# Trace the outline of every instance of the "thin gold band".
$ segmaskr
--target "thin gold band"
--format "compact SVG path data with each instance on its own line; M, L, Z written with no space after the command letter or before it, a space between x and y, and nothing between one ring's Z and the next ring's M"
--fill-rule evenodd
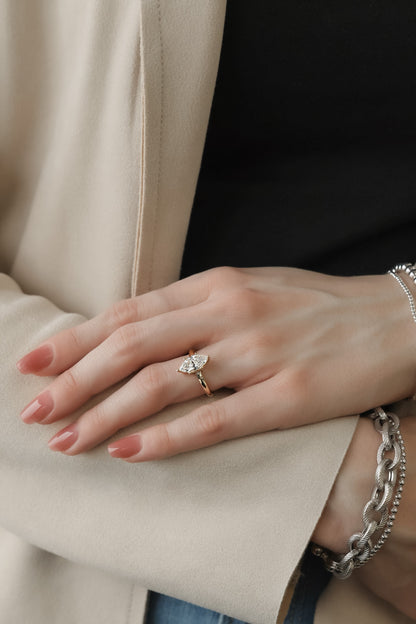
M211 391L201 370L200 370L196 372L196 375L201 386L207 396L213 396L213 394ZM188 352L189 356L195 355L196 352L192 349L191 348Z
M204 391L207 396L213 396L213 394L210 389L201 371L198 371L196 374L200 384Z

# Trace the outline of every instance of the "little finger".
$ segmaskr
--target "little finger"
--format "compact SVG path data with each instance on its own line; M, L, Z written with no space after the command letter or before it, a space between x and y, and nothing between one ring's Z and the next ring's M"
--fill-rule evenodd
M241 390L226 398L207 403L191 413L172 421L159 424L110 444L108 449L112 457L120 458L132 463L165 458L185 452L210 446L229 439L237 438L278 428L280 410L275 396L269 392L270 380Z

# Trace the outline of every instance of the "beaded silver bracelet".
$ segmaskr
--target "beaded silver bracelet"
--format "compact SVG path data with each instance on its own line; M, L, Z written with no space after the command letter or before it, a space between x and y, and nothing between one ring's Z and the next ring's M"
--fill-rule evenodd
M416 264L408 263L403 263L401 264L397 264L391 269L387 273L391 275L398 283L402 289L405 293L408 299L413 320L416 324L416 306L415 301L413 295L408 287L402 278L398 274L401 272L405 272L412 280L416 284Z
M406 473L406 456L404 444L400 431L400 420L393 412L386 412L380 407L375 407L370 416L374 421L374 426L383 438L377 453L377 467L375 475L375 485L370 499L365 506L362 514L363 528L361 532L353 534L348 541L348 550L346 554L336 555L330 551L312 543L312 553L323 559L325 567L339 579L346 579L352 574L353 570L360 567L366 563L379 551L390 535L401 499ZM385 456L390 450L395 454L393 458ZM389 511L389 504L393 498L393 502ZM377 541L372 543L376 537Z
M392 270L389 270L388 273L390 275L396 280L402 289L405 293L408 299L413 320L416 324L416 307L414 298L410 290L406 284L400 276Z
M390 270L391 272L396 274L399 272L405 272L412 280L415 284L416 286L416 263L411 263L407 262L409 263L401 263L397 264Z

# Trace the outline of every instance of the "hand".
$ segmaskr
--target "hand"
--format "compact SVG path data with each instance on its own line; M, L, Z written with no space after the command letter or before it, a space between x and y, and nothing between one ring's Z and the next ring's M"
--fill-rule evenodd
M391 604L408 617L416 619L416 452L416 402L407 402L402 406L402 411L409 412L408 417L401 418L401 430L406 447L407 471L405 484L401 502L391 534L384 546L367 564L353 573L370 591ZM381 440L370 419L360 419L358 426L323 513L313 536L313 541L335 552L347 552L347 543L350 536L362 528L362 510L369 499L374 486L377 450Z
M210 360L203 372L212 391L225 386L236 392L219 400L208 399L197 409L175 420L150 427L112 444L109 453L132 462L159 459L226 440L279 428L286 428L359 412L412 395L415 385L416 333L406 298L397 283L388 275L342 278L297 269L265 268L241 269L222 267L189 277L160 290L120 302L90 321L56 335L19 362L20 372L58 376L21 414L25 422L52 423L72 413L90 398L123 379L126 383L55 436L50 443L50 448L73 455L90 449L123 428L158 412L169 404L187 401L203 392L194 376L176 372L190 348L209 354Z

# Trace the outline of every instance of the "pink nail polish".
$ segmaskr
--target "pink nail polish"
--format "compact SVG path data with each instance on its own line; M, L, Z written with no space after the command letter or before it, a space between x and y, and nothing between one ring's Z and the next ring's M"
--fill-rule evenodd
M36 373L50 365L53 359L53 351L51 345L43 345L34 350L19 360L16 365L20 372L24 374Z
M57 433L48 443L50 449L54 451L59 451L61 452L66 451L71 448L78 438L78 431L77 426L75 423L68 426Z
M142 443L140 434L136 434L117 441L108 446L108 451L112 457L125 459L133 456L140 452L142 448Z
M42 421L52 412L54 405L52 397L49 391L44 391L24 408L21 414L21 418L25 423L29 424Z

